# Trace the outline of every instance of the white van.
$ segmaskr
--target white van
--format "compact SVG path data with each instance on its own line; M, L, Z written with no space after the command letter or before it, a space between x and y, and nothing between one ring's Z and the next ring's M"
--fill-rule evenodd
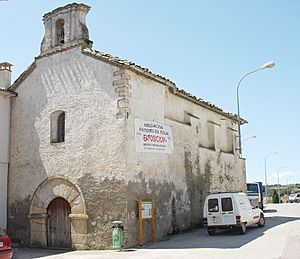
M207 196L205 202L203 212L203 223L207 228L208 233L211 235L215 233L216 229L227 228L238 228L242 234L245 234L247 225L248 226L256 224L260 227L263 227L265 224L265 220L263 212L261 209L253 207L250 202L246 194L241 192L235 193L221 193L211 194Z

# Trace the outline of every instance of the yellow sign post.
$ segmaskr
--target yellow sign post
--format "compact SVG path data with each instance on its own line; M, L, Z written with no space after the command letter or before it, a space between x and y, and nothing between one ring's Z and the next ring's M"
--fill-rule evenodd
M138 200L138 204L139 222L139 242L140 246L143 246L143 221L146 220L151 220L151 236L152 244L154 241L154 235L155 237L154 230L154 207L153 200L149 201L146 201Z

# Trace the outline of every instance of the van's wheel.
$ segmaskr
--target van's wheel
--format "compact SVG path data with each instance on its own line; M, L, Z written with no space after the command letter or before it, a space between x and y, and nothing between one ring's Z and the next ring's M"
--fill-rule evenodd
M258 227L263 227L265 224L265 219L263 214L261 214L260 217L258 224Z
M245 234L246 232L246 223L241 223L240 228L240 232L241 234Z
M214 235L216 231L214 228L209 229L207 230L209 235Z

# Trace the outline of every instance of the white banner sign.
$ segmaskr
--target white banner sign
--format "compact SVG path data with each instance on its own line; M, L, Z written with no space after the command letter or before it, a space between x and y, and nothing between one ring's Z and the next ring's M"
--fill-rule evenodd
M144 121L139 119L135 119L135 136L136 152L145 152L168 153L172 153L174 147L173 144L173 140L172 136L171 127L168 125L163 124L152 121Z

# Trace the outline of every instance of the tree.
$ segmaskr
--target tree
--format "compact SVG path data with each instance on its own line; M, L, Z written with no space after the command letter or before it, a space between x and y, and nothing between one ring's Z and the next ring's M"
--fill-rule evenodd
M275 203L279 203L279 198L278 194L276 190L273 190L272 198L272 202Z

